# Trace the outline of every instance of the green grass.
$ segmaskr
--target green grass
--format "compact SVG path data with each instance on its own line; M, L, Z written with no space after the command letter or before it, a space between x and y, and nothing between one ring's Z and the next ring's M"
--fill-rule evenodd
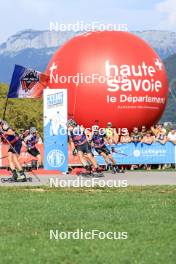
M75 264L94 264L110 263L113 264L119 263L130 264L168 264L175 263L176 257L176 217L175 199L176 195L176 187L163 186L159 187L132 187L116 189L49 189L45 187L41 188L9 187L4 187L0 188L0 263L6 264L41 263L56 264L54 263ZM128 240L49 240L49 230L74 231L79 228L88 231L95 229L106 232L111 231L128 231Z

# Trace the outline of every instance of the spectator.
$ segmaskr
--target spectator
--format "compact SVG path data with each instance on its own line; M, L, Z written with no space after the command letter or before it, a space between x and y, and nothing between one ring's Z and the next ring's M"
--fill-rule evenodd
M117 144L119 140L119 135L117 133L115 128L112 128L112 124L113 123L109 122L108 121L107 126L105 130L106 132L106 136L108 141L110 145L113 144Z
M167 141L166 130L164 129L160 129L160 130L157 135L156 137L156 141L157 141L161 144L165 144Z
M157 136L159 132L160 133L162 131L166 133L166 129L164 128L163 124L156 124L156 125L151 127L151 130L154 135Z
M156 141L160 143L161 144L165 144L167 141L166 130L161 126L160 125L160 129L156 137ZM158 166L158 170L161 170L161 168L164 169L168 166L165 164L161 165L163 164L159 164Z
M131 138L128 131L125 133L125 134L120 137L120 143L130 143L131 142Z
M159 131L165 133L166 135L167 132L163 124L159 124Z
M131 133L131 142L137 143L140 142L142 137L140 132L139 131L138 127L134 127L132 132Z
M147 131L147 130L146 126L143 125L141 129L141 136L144 137L146 135Z
M138 144L141 140L142 137L140 132L139 131L138 127L134 127L132 131L130 136L131 138L131 142L135 143L133 144ZM131 170L133 170L139 167L137 166L139 165L131 165Z
M158 136L157 135L159 131L159 124L155 124L157 125L151 126L151 128L150 128L154 136Z
M152 135L152 131L148 131L147 130L146 135L144 135L141 141L141 143L144 143L150 145L155 141L155 137ZM144 167L148 170L151 170L151 165L146 164Z
M173 142L171 143L176 144L176 128L172 128L172 129L168 134L167 139L168 137L168 141Z
M155 136L153 136L151 131L147 131L145 136L142 138L141 142L146 144L150 144L149 145L153 143L155 140Z

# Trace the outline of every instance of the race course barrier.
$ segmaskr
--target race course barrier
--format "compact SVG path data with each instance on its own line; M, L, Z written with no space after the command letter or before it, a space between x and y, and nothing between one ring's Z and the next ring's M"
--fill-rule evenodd
M117 164L165 164L176 163L176 145L170 142L168 142L165 144L161 144L157 142L154 143L150 145L139 142L140 143L134 144L136 143L118 144L115 147L115 149L116 153L113 153L113 156L116 161ZM102 157L98 155L96 157L99 164L105 164L105 163Z
M172 144L170 141L165 144L161 144L157 142L150 145L142 143L136 143L138 144L130 143L113 145L116 153L113 153L113 156L117 164L161 164L176 164L176 145ZM0 144L0 167L8 167L8 162L7 157L8 145L4 145ZM25 147L23 147L21 152L20 159L21 164L27 164L36 159L36 158L32 157L28 152L27 154ZM81 165L78 156L73 156L70 146L68 152L69 161L69 165L75 166L77 165ZM104 159L93 149L93 153L97 160L100 165L105 165ZM40 151L43 158L44 148L43 144L38 144L37 147ZM108 149L111 147L107 145Z

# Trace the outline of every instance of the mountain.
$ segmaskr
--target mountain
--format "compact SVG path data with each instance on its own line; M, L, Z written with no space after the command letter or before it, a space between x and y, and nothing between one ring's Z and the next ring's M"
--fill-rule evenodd
M165 59L170 56L176 53L176 32L164 31L154 30L151 30L147 31L138 31L132 32L137 35L141 38L145 40L148 44L152 46L162 59Z
M170 121L176 123L176 54L173 55L164 60L164 62L168 75L169 82L170 84L170 88L172 91L172 93L169 93L169 96L166 108L163 115L161 120L164 121Z
M25 66L34 68L40 71L44 71L53 53L62 45L67 41L80 32L62 31L64 32L48 31L35 31L30 29L18 33L8 38L6 42L0 45L0 82L9 83L13 72L14 64L20 64ZM147 42L155 49L162 59L164 59L170 56L176 52L176 32L162 31L158 31L151 30L147 31L138 31L132 32L142 38Z
M6 42L0 45L0 82L10 83L11 78L14 66L14 64L18 64L29 67L34 68L40 71L44 71L53 53L65 42L74 36L76 34L73 32L37 31L31 30L27 30L18 33L8 38Z

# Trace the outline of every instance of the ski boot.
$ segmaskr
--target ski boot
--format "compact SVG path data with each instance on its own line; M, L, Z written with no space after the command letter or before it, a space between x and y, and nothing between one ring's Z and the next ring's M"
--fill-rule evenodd
M113 165L112 172L113 174L118 173L124 173L124 170L120 169L118 168L120 167L114 166Z
M12 181L16 182L18 177L18 174L16 170L14 170L16 169L12 170Z
M110 164L107 164L106 169L106 171L112 171L112 164L108 163Z
M16 180L18 182L26 182L27 181L26 176L24 172L25 171L20 171Z

